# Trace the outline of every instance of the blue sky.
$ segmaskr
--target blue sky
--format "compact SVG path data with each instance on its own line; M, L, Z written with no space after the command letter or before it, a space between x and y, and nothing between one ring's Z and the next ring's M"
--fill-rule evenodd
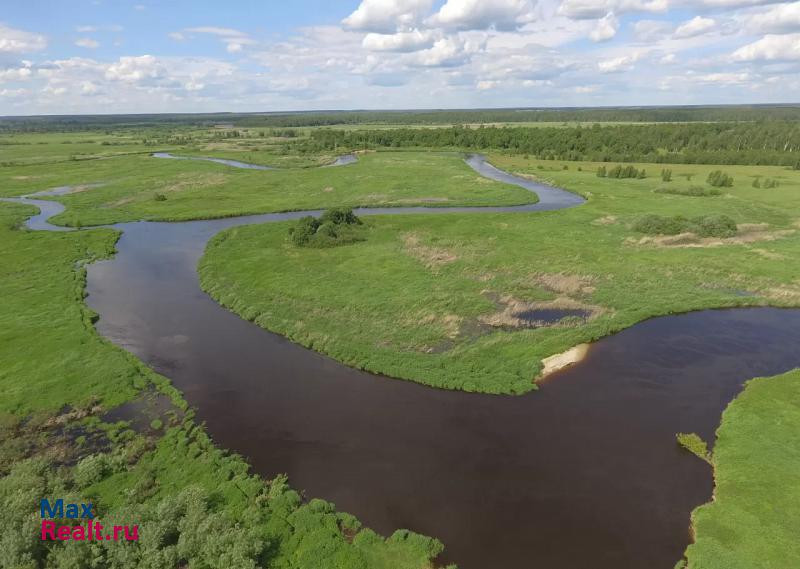
M75 1L5 0L0 15L0 115L141 112L265 111L370 108L432 108L797 102L800 89L800 2L745 0L483 0L228 1L82 0Z

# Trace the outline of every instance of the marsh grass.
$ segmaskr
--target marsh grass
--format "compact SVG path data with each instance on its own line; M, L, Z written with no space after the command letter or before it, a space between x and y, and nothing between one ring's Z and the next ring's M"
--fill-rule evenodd
M339 167L265 171L245 170L203 161L158 159L145 155L119 157L65 164L43 170L38 165L0 169L0 195L15 196L53 187L103 183L101 187L53 198L65 204L68 210L50 221L55 224L91 226L138 220L184 221L274 212L346 207L369 206L395 207L425 205L430 207L508 205L536 203L536 195L516 186L492 181L477 175L457 153L387 152L362 155L357 163Z
M678 433L676 436L677 443L683 448L687 450L699 458L708 463L713 465L712 458L706 442L701 439L696 433Z
M764 568L787 569L796 566L800 555L800 543L797 539L797 529L800 525L800 482L797 476L800 466L796 440L800 427L800 369L776 377L755 379L748 382L744 390L724 411L714 450L714 474L716 484L713 501L698 508L692 514L694 542L686 549L687 569L743 569Z
M750 180L745 172L784 176L782 187L766 192L738 182L728 190L732 198L714 200L714 213L746 224L763 223L773 237L753 245L720 238L713 248L700 239L697 247L632 247L627 241L637 235L630 226L643 215L697 217L696 198L648 192L663 183L660 178L600 179L586 163L583 170L547 169L548 181L588 196L588 203L570 210L530 213L370 217L369 239L333 249L299 249L288 246L286 223L234 228L212 240L200 265L201 286L223 305L264 327L355 367L440 387L495 393L520 393L534 389L542 359L625 328L650 317L705 308L763 305L795 306L800 304L800 284L794 271L783 259L800 254L796 211L800 211L800 174L778 167L725 167L740 180ZM563 297L597 308L598 316L566 326L484 330L477 336L466 331L470 322L477 322L499 310L492 299L506 296L537 306ZM494 156L491 161L501 168L529 175L550 163L518 157ZM688 177L705 178L713 166L675 165L673 186L689 187ZM556 281L584 283L561 291L541 279L543 273L560 276ZM654 165L636 165L638 170L659 171Z

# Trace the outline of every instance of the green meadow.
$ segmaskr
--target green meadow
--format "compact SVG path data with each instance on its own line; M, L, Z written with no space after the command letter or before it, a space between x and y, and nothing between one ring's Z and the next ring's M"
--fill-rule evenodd
M216 300L248 320L352 366L437 387L498 394L519 394L535 389L544 358L656 316L713 307L800 306L800 171L778 166L632 164L646 177L617 179L596 176L598 167L614 168L617 162L546 160L494 151L489 158L500 168L562 187L588 198L586 204L568 210L532 213L365 216L354 240L328 247L296 246L290 238L291 222L233 228L212 238L198 269L203 288ZM300 495L282 475L268 482L250 473L246 461L215 446L169 381L98 335L93 326L96 316L84 305L85 263L112 256L119 233L105 227L59 234L27 231L22 223L34 208L0 201L0 389L0 503L9 514L0 521L0 565L11 567L270 567L280 569L431 569L442 543L404 530L382 538L327 502ZM68 207L53 223L82 227L137 220L187 220L281 211L363 206L517 205L537 201L529 191L484 179L465 165L459 154L415 150L368 152L354 165L323 169L337 153L304 148L311 128L227 128L152 125L73 132L17 133L0 136L0 196L17 196L70 184L76 192L56 198ZM796 542L800 494L795 479L800 463L794 438L800 427L800 375L796 372L753 380L725 412L711 458L716 481L715 500L697 509L691 520L694 538L683 563L691 569L788 569L800 555ZM109 542L74 549L37 540L37 500L45 495L92 499L108 520L140 522L146 540L136 549ZM728 216L739 226L735 236L665 235L636 231L645 215L686 222L704 216ZM247 171L208 162L151 158L157 150L184 156L212 156L281 167L279 171ZM582 313L553 323L531 326L520 313L563 310ZM106 418L106 413L121 406L149 416L144 428ZM711 190L706 178L716 169L734 178L732 185Z
M491 161L501 168L554 183L588 197L588 202L580 207L552 212L369 217L364 241L323 249L297 247L288 240L289 223L240 227L223 232L211 241L200 267L201 284L216 300L248 319L354 367L441 387L493 393L520 393L534 389L542 359L622 329L650 317L705 308L764 305L793 306L800 304L800 286L791 261L800 254L800 173L780 167L724 167L736 180L720 194L699 197L658 192L665 186L676 189L702 184L715 166L673 165L672 182L662 182L659 165L636 164L650 174L644 179L598 178L594 163L555 163L494 154ZM694 235L650 236L632 229L638 218L652 214L667 216L729 215L740 227L737 235L727 238L704 238ZM584 310L589 316L584 320L567 319L552 326L526 327L514 313L538 309ZM755 177L780 179L778 188L752 188Z
M800 428L800 372L796 370L781 376L751 380L742 394L733 401L724 413L713 454L715 485L714 500L696 510L692 517L695 541L687 550L688 569L787 569L795 566L800 555L800 544L797 539L797 529L800 525L800 484L796 475L800 466L800 453L797 448L796 435Z
M515 205L536 202L536 195L513 185L507 185L485 179L469 168L457 154L405 152L401 153L372 153L362 156L357 163L340 167L266 171L240 169L206 161L162 159L143 155L71 162L51 168L29 166L0 169L1 196L23 195L42 189L69 185L77 186L77 192L57 198L68 207L66 212L51 221L57 225L86 226L138 220L177 221L340 206L382 206Z

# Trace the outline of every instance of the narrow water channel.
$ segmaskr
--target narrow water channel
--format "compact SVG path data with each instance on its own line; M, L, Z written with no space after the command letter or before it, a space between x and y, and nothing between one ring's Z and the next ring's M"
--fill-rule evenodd
M671 569L689 542L689 511L711 497L712 479L708 465L676 447L675 432L696 432L711 441L722 410L750 377L775 374L800 365L800 310L750 309L699 312L650 320L595 343L584 362L550 377L539 391L518 397L478 395L439 390L356 371L248 323L214 303L199 287L196 266L208 239L224 228L247 223L277 221L303 216L303 212L184 223L134 223L117 225L123 232L115 259L92 264L88 272L89 305L101 315L97 331L170 378L185 396L218 444L245 455L261 475L289 474L292 486L331 501L383 534L402 527L440 538L448 546L443 561L457 562L462 569L662 569ZM464 209L470 211L526 211L576 205L581 199L557 190L532 207ZM446 213L458 208L362 210L369 213ZM509 175L495 170L492 177Z

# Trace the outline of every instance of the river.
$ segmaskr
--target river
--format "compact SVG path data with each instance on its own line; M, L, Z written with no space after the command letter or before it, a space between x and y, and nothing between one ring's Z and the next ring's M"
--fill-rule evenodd
M713 486L710 467L675 444L675 432L696 432L711 442L723 409L750 377L776 374L800 365L800 311L765 308L705 311L653 319L594 343L584 361L549 377L537 391L521 396L493 396L440 390L354 370L260 328L223 309L199 288L196 266L209 238L223 229L237 225L294 219L309 211L181 223L127 223L114 226L123 231L115 258L88 266L88 304L99 313L98 332L141 359L180 388L217 443L247 457L257 472L267 477L288 472L291 484L311 496L327 499L383 534L403 527L441 539L447 547L442 561L458 563L462 569L642 569L671 569L689 542L690 510L710 499ZM468 163L484 175L525 187L541 195L538 204L513 208L399 208L359 210L359 215L499 211L526 212L579 205L580 197L502 172L472 156ZM40 229L47 221L44 215L35 218Z

